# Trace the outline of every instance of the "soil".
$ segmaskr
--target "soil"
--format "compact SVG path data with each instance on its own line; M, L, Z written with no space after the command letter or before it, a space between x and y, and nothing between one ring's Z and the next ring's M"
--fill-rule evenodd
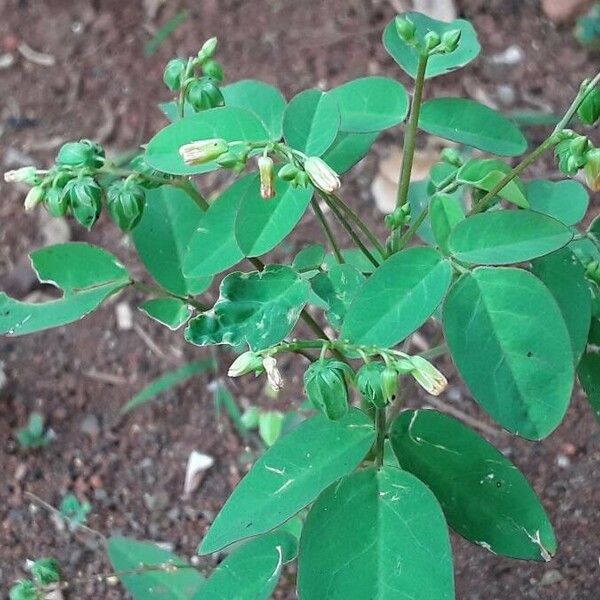
M122 589L93 577L110 571L99 535L84 530L73 534L58 529L51 512L32 499L30 493L56 507L69 491L92 503L88 526L106 536L119 534L171 544L175 551L189 558L219 508L248 467L249 450L226 417L216 418L211 384L218 375L200 376L119 422L118 409L151 379L206 352L185 344L181 336L154 325L134 308L141 297L130 290L81 322L34 336L0 340L0 359L7 381L0 391L0 588L4 598L15 579L26 576L26 559L50 555L57 557L72 584L67 598L127 598ZM221 41L220 55L230 80L251 77L277 84L289 96L307 87L333 85L364 74L386 74L407 81L380 45L380 33L395 11L390 0L252 0L169 1L152 16L153 1L81 0L0 0L0 53L11 53L16 62L0 72L0 167L4 170L30 163L47 167L62 141L84 137L98 139L112 152L128 151L143 142L165 123L155 103L169 98L160 80L164 63L174 55L192 55L204 39L216 34ZM561 543L556 558L548 564L526 563L498 557L453 536L458 599L470 600L546 599L597 600L600 577L600 430L581 393L577 391L565 421L549 439L534 445L499 432L489 438L524 471L543 500ZM597 70L597 57L576 44L570 24L558 28L545 18L537 0L464 0L458 3L461 15L473 20L481 40L484 56L462 73L433 80L428 94L463 95L495 102L501 110L565 110L581 79ZM23 191L0 183L0 288L19 296L48 292L37 288L22 257L57 236L45 217L22 212ZM398 142L395 130L378 140L374 153L347 177L348 197L370 223L379 218L368 189L379 160ZM70 237L103 245L140 272L130 244L104 217L90 235L71 223ZM57 438L41 451L23 452L13 436L34 409L42 413ZM191 498L182 498L185 464L192 449L214 456L216 462ZM142 53L152 29L185 7L190 11L187 21L161 45L153 58ZM489 424L455 376L444 401ZM230 384L240 404L270 403L258 381L247 379ZM321 238L315 223L308 218L284 247L287 256L307 242ZM300 400L299 368L287 362L283 373L289 382L286 403ZM115 305L125 300L133 310L134 329L117 328ZM53 66L26 59L18 49L21 42L54 57ZM295 598L289 572L278 597ZM554 172L550 159L531 170L531 176ZM545 129L527 129L532 143L542 140ZM218 558L201 559L199 567L209 570ZM448 375L454 372L449 359L438 364ZM220 351L223 374L231 357ZM518 62L506 65L508 47ZM597 215L599 203L596 196L591 211ZM415 396L412 405L428 401Z

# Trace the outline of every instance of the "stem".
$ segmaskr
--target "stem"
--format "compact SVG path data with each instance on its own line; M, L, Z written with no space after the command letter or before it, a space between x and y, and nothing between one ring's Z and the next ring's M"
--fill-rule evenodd
M384 453L384 446L385 442L387 425L385 408L377 408L375 412L375 423L377 435L375 445L375 466L379 469L383 465Z
M402 236L396 245L395 251L399 251L403 249L408 243L416 233L419 228L423 223L427 217L429 213L429 205L427 205L422 211L414 222L410 226L408 230Z
M447 344L443 343L423 352L419 353L419 356L428 360L434 359L440 356L442 356L448 352L448 348Z
M208 310L208 307L196 301L191 296L182 296L174 294L163 288L154 285L139 281L132 281L132 285L136 288L147 293L156 294L173 298L178 299L190 305L199 310L204 311Z
M331 229L319 205L317 200L313 198L311 201L311 205L317 219L320 223L332 249L338 263L342 264L345 262Z
M196 203L203 211L207 211L210 206L204 197L203 197L189 178L182 178L178 180L175 180L174 185L175 185L187 193Z
M425 79L425 75L428 59L428 54L424 53L419 56L414 92L411 104L409 120L406 129L404 139L403 157L401 171L399 180L396 207L398 208L404 205L407 201L417 136L418 124L422 101ZM399 231L395 230L390 234L391 240L390 247L392 252L396 252L396 242Z

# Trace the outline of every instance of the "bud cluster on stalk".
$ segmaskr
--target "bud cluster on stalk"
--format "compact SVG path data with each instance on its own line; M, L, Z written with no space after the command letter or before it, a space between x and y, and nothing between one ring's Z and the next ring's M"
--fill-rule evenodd
M454 52L458 47L462 33L460 29L452 29L444 32L440 35L437 31L429 30L419 38L416 26L409 16L398 16L395 21L396 30L400 38L407 46L417 48L420 52L429 56L437 54L448 54Z
M560 134L560 140L555 148L555 155L558 161L558 165L560 170L567 175L574 176L581 170L583 170L587 186L593 191L600 191L600 148L596 148L586 136L577 133L571 130L563 130Z

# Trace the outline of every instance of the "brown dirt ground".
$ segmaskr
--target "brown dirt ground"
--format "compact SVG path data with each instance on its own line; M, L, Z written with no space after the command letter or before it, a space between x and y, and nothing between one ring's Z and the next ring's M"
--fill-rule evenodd
M0 588L4 597L13 580L24 575L25 559L51 554L61 561L68 577L90 579L73 587L68 598L126 598L122 590L92 581L94 575L110 569L95 536L59 534L46 510L37 508L23 494L28 490L55 506L71 490L94 506L87 524L107 535L119 533L143 539L171 542L178 553L190 557L207 526L246 468L243 444L226 418L216 424L208 378L199 378L118 424L115 412L133 393L154 377L204 352L184 344L181 334L164 331L136 312L133 320L158 345L155 351L134 330L122 331L116 328L114 303L77 324L31 337L0 340L0 357L9 382L0 392ZM143 142L164 123L154 103L168 98L160 79L164 62L175 54L190 55L207 36L216 35L222 40L221 55L230 80L253 76L279 85L288 96L306 87L335 84L360 75L381 73L404 78L378 42L382 29L395 12L389 0L283 0L168 2L155 21L161 24L181 6L189 7L190 19L162 45L153 60L143 57L142 47L149 38L142 1L0 0L0 52L11 52L18 58L13 66L0 72L0 165L3 170L27 161L46 166L62 141L82 137L98 138L113 151L127 150ZM593 600L598 598L600 543L599 507L600 503L600 431L581 394L577 393L563 425L549 439L535 445L500 434L492 440L522 468L541 496L556 527L561 549L550 564L524 563L497 557L454 537L458 598L469 600L547 599ZM488 58L515 43L524 53L517 66L504 66L482 58L464 72L434 81L428 93L505 98L501 108L564 110L581 79L595 70L597 58L576 45L569 27L557 28L544 17L536 0L464 0L458 3L463 15L473 20ZM1 183L0 230L0 288L32 291L21 257L43 244L43 220L21 211L22 193ZM379 157L395 142L397 131L384 135L370 158L347 179L354 205L372 222L378 217L368 190ZM18 449L13 435L33 409L41 411L58 438L42 452L24 453ZM193 448L213 455L217 461L191 499L180 498L186 459ZM104 245L129 264L137 264L128 242L104 218L89 236L73 225L72 236ZM54 66L44 67L24 59L14 48L22 41L57 58ZM485 421L456 379L447 401ZM232 388L242 403L264 397L259 382L243 381ZM320 234L308 219L284 248L288 253ZM286 362L285 375L292 383L287 398L300 398L299 371ZM81 422L91 415L99 421L98 433L84 434ZM93 371L117 377L114 385L93 376ZM533 174L547 173L553 168L550 161L534 169ZM560 581L548 584L549 570L558 570ZM134 307L138 296L129 291L122 297ZM544 131L528 130L534 144ZM453 370L448 359L439 363L448 374ZM288 584L279 597L295 597Z

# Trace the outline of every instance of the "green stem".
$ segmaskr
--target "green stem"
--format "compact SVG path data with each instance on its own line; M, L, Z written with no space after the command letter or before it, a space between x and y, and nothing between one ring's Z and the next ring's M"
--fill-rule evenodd
M320 206L317 199L313 198L311 201L311 205L314 212L323 229L325 236L328 240L331 246L336 259L338 263L343 264L345 261L336 241L332 231Z
M187 193L196 203L203 211L207 211L210 205L197 189L190 179L186 177L184 177L174 181L174 185L175 185Z
M423 352L419 353L419 356L428 360L431 360L444 355L448 352L448 345L444 343L429 349Z
M375 423L377 435L375 445L375 466L380 469L383 464L384 456L385 440L387 431L387 425L385 408L377 408L375 412Z
M198 302L189 296L182 296L172 293L161 287L139 281L132 281L133 287L147 293L164 296L166 296L180 300L190 305L199 310L204 311L208 310L208 307Z
M428 54L424 53L419 56L419 60L415 80L415 87L410 110L410 114L405 133L404 140L403 157L398 187L396 206L397 208L403 206L407 201L416 144L419 117L421 108L425 79L425 75L428 59ZM396 246L396 242L399 234L398 230L393 230L390 236L390 248L392 252L397 251Z
M423 223L427 217L429 213L429 205L423 209L423 210L398 241L395 248L395 252L402 250L408 243L416 233L419 228Z

